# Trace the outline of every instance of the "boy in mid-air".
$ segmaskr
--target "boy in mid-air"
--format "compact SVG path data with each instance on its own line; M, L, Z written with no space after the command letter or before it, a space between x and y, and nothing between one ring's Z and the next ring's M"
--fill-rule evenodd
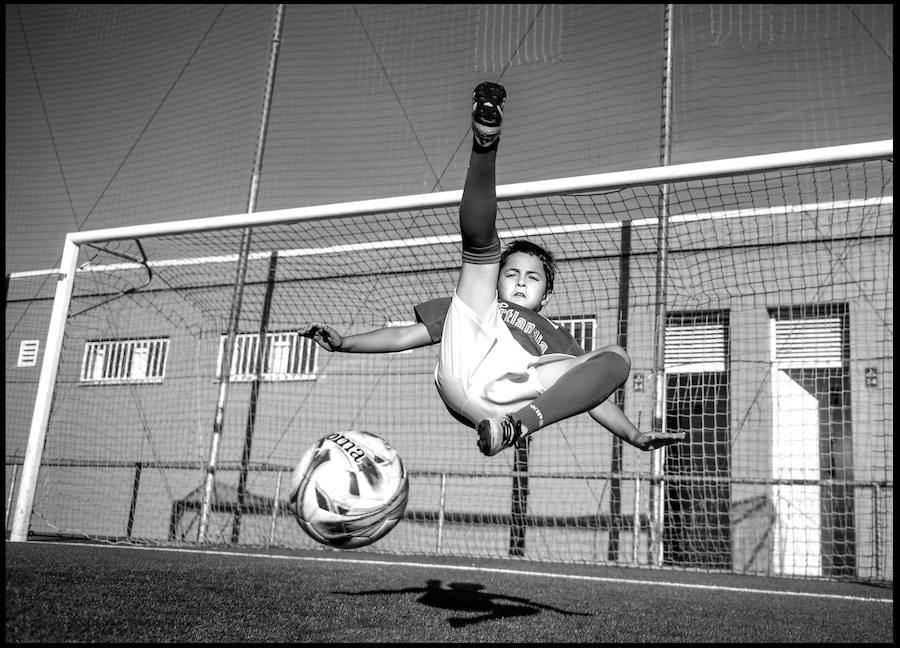
M448 410L456 419L478 431L478 447L484 455L492 456L538 430L566 418L586 412L615 435L645 451L683 440L684 433L640 432L609 397L627 380L631 361L623 348L609 345L586 354L567 331L539 314L551 297L556 267L551 253L530 241L515 240L502 252L496 225L497 208L495 166L506 93L503 87L485 81L474 90L472 116L473 144L459 212L462 241L462 265L454 296L434 299L415 306L416 324L400 327L388 327L353 335L343 336L326 324L312 323L299 332L329 351L364 353L393 352L441 343L440 356L434 375L437 389Z

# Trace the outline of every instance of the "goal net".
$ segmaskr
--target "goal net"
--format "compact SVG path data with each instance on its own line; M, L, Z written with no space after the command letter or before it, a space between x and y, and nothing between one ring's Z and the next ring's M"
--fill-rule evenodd
M285 509L290 472L308 445L334 431L361 429L380 435L398 449L412 478L406 518L371 550L720 570L759 574L892 580L893 274L892 147L891 141L498 187L500 239L530 238L554 251L561 266L546 315L569 329L586 350L618 342L632 357L632 374L614 398L636 425L686 432L685 442L647 453L623 444L585 415L545 428L524 445L489 458L477 452L474 433L449 416L432 383L438 347L381 355L327 353L296 333L309 321L328 322L344 334L412 321L415 304L452 293L459 270L458 191L72 234L67 239L30 437L8 431L7 447L29 447L20 469L12 539L48 534L140 543L216 543L318 549ZM213 430L220 397L224 396L222 427Z

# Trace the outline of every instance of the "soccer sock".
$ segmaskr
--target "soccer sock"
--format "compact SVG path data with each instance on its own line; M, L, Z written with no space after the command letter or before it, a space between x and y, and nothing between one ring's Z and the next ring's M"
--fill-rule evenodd
M483 148L474 144L471 155L459 211L460 227L462 238L462 261L477 264L487 264L499 262L501 247L496 227L497 204L495 167L497 151L497 141L491 147Z
M604 402L627 378L630 367L629 362L617 352L603 352L577 366L564 375L552 386L530 404L513 413L513 417L521 422L530 434L541 428L564 419L590 410Z

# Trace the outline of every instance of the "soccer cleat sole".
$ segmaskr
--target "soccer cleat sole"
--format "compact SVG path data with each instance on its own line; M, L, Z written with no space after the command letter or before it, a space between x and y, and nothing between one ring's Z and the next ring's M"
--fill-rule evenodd
M484 82L477 87L473 93L472 120L472 128L479 143L483 146L491 145L500 136L506 93L502 86L488 82Z
M478 439L478 447L482 454L489 456L493 456L498 451L492 451L493 447L492 441L491 424L489 420L483 420L477 425Z

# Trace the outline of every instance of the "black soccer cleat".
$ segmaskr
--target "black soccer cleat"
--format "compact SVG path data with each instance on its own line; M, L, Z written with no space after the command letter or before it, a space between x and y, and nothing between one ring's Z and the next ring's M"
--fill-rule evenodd
M506 96L506 91L502 86L489 82L483 82L476 87L473 93L472 122L472 128L476 143L482 147L490 147L500 136L503 112Z
M513 418L510 413L501 418L490 418L482 420L477 426L479 450L486 456L492 456L513 445L522 437L521 423Z

